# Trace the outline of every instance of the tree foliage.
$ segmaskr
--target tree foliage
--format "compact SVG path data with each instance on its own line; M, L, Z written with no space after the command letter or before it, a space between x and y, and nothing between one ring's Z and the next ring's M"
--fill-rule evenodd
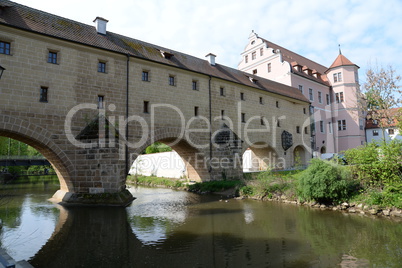
M162 152L168 152L172 151L172 148L165 144L160 142L156 142L146 148L145 151L146 155L147 154Z

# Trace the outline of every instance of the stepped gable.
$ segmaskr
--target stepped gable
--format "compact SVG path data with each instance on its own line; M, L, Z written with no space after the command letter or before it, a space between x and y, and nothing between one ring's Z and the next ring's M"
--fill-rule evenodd
M211 66L207 60L203 60L183 53L155 45L142 41L107 31L106 34L99 34L94 26L81 23L32 8L7 0L0 1L0 25L4 25L48 36L82 44L123 54L138 58L144 59L207 75L256 88L265 91L306 102L309 102L300 91L295 88L283 85L279 83L259 77L255 77L247 73L223 65L217 64ZM251 81L250 76L254 77L255 83Z

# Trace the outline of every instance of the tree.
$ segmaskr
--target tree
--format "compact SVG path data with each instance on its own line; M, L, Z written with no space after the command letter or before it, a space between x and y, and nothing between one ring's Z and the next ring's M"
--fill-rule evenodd
M395 114L395 109L390 109L398 107L401 103L401 99L397 95L401 92L399 83L401 79L401 76L397 75L394 68L391 65L386 68L376 66L376 68L370 67L366 73L366 81L364 84L364 98L365 102L362 107L365 112L366 110L367 119L375 120L382 131L384 142L385 140L385 129L395 123L394 119L398 119L401 115L398 110Z

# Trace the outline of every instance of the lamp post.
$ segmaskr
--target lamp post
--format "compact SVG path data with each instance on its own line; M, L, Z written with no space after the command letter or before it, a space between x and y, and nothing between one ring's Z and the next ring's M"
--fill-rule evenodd
M0 80L1 78L3 73L5 69L5 68L0 65Z

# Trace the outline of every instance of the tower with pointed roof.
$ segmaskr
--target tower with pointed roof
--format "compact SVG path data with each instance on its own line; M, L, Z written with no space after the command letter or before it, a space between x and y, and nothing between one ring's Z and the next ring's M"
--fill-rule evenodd
M330 153L338 153L349 148L357 147L365 142L364 129L364 122L354 108L357 103L357 95L359 91L358 72L359 67L344 56L339 49L338 56L329 68L258 36L253 30L242 54L242 58L238 66L240 70L270 79L283 84L298 88L311 102L311 122L303 122L304 135L311 135L311 139L314 157Z

